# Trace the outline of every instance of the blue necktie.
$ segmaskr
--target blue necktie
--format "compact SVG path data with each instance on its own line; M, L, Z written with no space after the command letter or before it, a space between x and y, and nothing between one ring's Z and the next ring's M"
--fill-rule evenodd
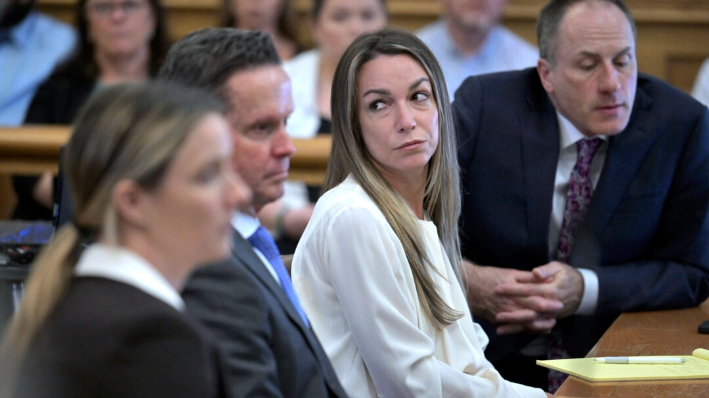
M276 245L273 239L268 232L262 225L256 231L248 240L252 246L260 251L267 259L275 271L281 283L281 286L294 307L301 317L305 325L309 327L309 323L292 284L290 277L281 259Z

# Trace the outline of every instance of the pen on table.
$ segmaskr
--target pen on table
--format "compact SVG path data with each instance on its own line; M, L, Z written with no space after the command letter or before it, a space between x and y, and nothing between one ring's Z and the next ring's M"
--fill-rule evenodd
M603 363L618 364L681 364L687 361L683 358L663 357L604 357L602 358L595 358L595 361Z

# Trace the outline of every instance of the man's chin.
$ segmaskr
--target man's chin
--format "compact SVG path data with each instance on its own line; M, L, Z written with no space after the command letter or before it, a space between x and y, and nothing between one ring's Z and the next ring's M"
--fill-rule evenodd
M279 189L275 189L267 191L269 192L264 192L260 194L256 194L253 202L255 207L259 208L265 206L282 198L284 194L283 188Z

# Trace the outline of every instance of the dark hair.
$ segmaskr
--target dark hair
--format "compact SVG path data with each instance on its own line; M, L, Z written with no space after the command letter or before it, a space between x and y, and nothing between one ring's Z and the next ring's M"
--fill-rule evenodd
M325 4L328 0L313 0L312 3L311 13L311 17L314 21L318 19ZM386 0L379 0L381 5L385 12L385 15L387 10L386 5Z
M638 34L635 23L629 10L621 0L551 0L541 11L536 26L537 37L540 53L540 58L546 59L553 67L555 64L556 40L563 18L571 7L578 3L606 3L614 5L624 13L631 27L634 37Z
M158 78L162 80L177 82L184 85L206 89L216 94L228 105L230 101L224 89L224 84L234 73L259 66L270 65L280 65L280 59L269 34L264 32L240 30L232 28L207 28L190 33L176 42L167 54L163 67L159 71Z
M280 12L278 16L277 27L279 34L285 37L289 40L295 43L298 43L297 25L292 5L291 4L291 0L281 0ZM239 28L239 22L236 18L232 5L233 0L223 0L221 10L221 18L220 26L224 27Z
M460 246L458 232L458 219L460 214L459 169L457 161L457 145L450 104L443 73L435 57L424 43L411 33L393 29L384 29L373 33L363 34L350 45L340 60L334 76L331 101L333 132L333 142L323 190L327 191L338 185L351 173L371 199L376 203L403 246L405 253L413 274L419 300L426 316L440 329L462 316L445 303L430 275L433 270L415 217L402 198L390 185L377 169L364 143L359 119L357 91L359 72L366 63L381 56L407 55L417 61L428 75L439 116L439 144L430 160L424 196L424 211L436 226L442 243L452 267L460 279Z
M77 0L75 8L75 24L78 31L78 39L77 48L74 56L65 63L61 68L62 72L74 73L94 79L99 76L99 70L94 58L94 47L89 38L87 14L87 4L88 0ZM149 44L150 51L149 68L149 74L154 77L158 71L170 46L170 41L168 37L165 20L165 11L159 0L146 0L150 6L155 23L155 30Z

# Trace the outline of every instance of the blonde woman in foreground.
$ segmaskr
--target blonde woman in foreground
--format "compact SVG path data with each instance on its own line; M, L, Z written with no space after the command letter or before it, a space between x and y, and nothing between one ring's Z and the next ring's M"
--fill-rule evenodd
M385 30L359 37L346 51L337 68L332 92L333 146L322 198L316 204L313 216L297 248L293 263L293 280L304 307L346 391L353 397L547 397L544 391L505 381L486 359L483 352L488 340L481 327L473 322L457 276L460 257L457 222L460 209L456 145L446 87L439 65L427 47L411 34L392 30Z
M85 397L223 397L228 395L222 379L216 346L195 322L183 315L184 304L178 292L196 265L224 258L229 252L231 239L229 221L232 211L250 201L250 191L231 168L231 136L219 102L200 92L156 84L139 86L114 86L101 91L83 108L67 148L66 170L76 211L74 221L61 229L33 266L23 302L4 339L2 380L3 396L42 398Z

